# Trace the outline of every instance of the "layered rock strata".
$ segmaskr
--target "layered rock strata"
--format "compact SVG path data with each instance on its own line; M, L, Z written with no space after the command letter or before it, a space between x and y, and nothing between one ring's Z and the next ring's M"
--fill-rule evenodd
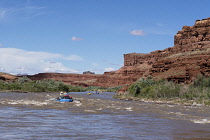
M198 20L196 21L194 26L183 26L182 31L178 31L174 38L174 47L170 48L161 51L169 55L161 59L157 60L152 66L150 70L150 74L155 77L162 78L166 78L166 79L174 81L178 83L188 83L192 81L196 76L200 74L208 76L210 75L210 18L206 18L208 19Z
M67 84L69 84L75 86L81 86L85 87L92 86L106 87L110 87L123 86L127 84L130 84L136 81L136 78L128 77L118 77L114 75L106 74L102 75L98 74L72 74L54 73L40 73L38 74L29 76L27 77L33 80L51 79L57 80L58 81L62 81Z

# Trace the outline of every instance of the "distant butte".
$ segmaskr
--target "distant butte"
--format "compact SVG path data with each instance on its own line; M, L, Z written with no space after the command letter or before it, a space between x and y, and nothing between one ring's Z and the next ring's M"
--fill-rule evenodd
M30 78L36 80L46 79L50 79L61 80L67 84L85 86L83 87L91 86L110 87L121 86L125 86L133 83L137 80L142 77L146 77L149 75L157 79L161 79L162 78L173 81L177 83L183 83L187 84L191 82L197 75L201 74L206 76L210 76L210 18L199 20L197 19L194 26L183 26L182 30L177 32L177 33L174 37L174 46L163 50L158 50L147 54L137 53L124 54L124 66L117 71L107 72L101 75L95 74L73 74L51 73L40 73L35 75L27 76Z

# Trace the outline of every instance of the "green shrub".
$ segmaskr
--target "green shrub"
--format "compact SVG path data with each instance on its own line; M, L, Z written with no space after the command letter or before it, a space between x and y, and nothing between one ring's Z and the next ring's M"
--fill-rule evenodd
M194 87L201 88L201 89L206 87L210 87L210 77L205 77L201 75L198 75L197 78L196 78L191 86L192 87Z
M64 92L68 92L73 91L71 92L78 91L84 91L84 88L80 87L74 87L70 85L64 84L63 82L59 81L51 80L53 79L36 80L33 81L26 77L22 77L12 82L1 81L3 80L0 81L0 90L15 90L31 92L58 92L62 91Z
M155 92L157 93L157 97L162 98L168 98L179 97L180 95L180 93L181 85L173 83L173 82L166 81L162 84L160 84L155 87Z
M155 81L151 78L145 78L147 79L142 78L135 83L131 85L128 89L128 91L131 96L143 98L150 98L154 99L161 98L168 98L166 99L173 98L177 98L191 100L196 100L200 102L204 100L205 100L206 104L210 102L210 77L198 76L196 80L190 85L177 84L163 79L156 81Z
M146 79L142 78L135 83L133 84L129 87L128 88L128 92L135 97L140 96L140 97L144 97L145 95L145 89L143 88L148 88L146 87L151 86L155 84L154 78L153 80L151 77L147 77ZM143 89L143 93L142 91Z

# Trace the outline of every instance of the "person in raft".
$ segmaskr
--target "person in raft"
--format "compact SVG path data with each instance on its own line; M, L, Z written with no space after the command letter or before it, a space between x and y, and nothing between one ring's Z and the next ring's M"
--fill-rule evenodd
M72 99L72 97L67 94L69 93L66 93L60 92L60 96L58 97L59 101L61 99Z

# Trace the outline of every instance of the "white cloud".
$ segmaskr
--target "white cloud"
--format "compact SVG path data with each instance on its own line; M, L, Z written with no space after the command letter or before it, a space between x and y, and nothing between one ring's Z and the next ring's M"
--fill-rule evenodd
M71 72L69 73L78 73L78 71L73 69L68 68L64 66L63 65L62 63L58 62L50 63L52 62L45 62L45 67L43 67L43 71L46 72L56 72L67 73Z
M104 72L105 70L105 72L114 71L115 69L110 67L109 68L105 68Z
M145 34L143 30L134 30L129 32L131 33L129 34L139 36L144 36Z
M0 48L0 70L4 70L4 72L16 74L19 73L26 73L31 74L43 72L60 72L73 73L77 73L78 71L67 67L63 65L60 61L65 60L79 61L83 60L80 56L74 55L66 56L62 54L58 54L52 53L42 52L26 51L21 49L13 48ZM60 62L55 62L58 61Z
M79 41L84 39L80 38L74 36L70 39L73 41Z
M38 6L32 6L34 5L30 6L31 5L27 6L25 4L21 3L22 4L10 5L10 7L7 6L3 7L1 5L0 10L0 21L7 21L9 18L9 22L12 18L12 21L14 21L18 19L22 19L24 18L26 19L31 18L42 15L49 13L50 12L48 12L46 7Z

